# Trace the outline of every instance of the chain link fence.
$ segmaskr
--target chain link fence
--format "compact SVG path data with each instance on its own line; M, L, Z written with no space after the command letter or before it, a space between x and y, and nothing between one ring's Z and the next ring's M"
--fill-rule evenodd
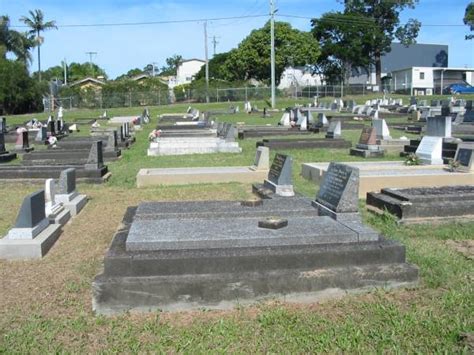
M206 89L188 89L182 91L174 92L170 90L145 91L141 92L126 92L104 93L97 91L88 91L77 95L66 97L45 97L43 100L45 111L49 112L60 106L69 109L77 108L100 109L145 106L159 106L174 103L184 103L207 102ZM384 86L382 91L378 91L378 87L371 85L321 85L323 86L293 87L284 90L276 89L276 98L286 98L297 99L306 98L312 100L315 96L322 98L326 97L363 96L376 94L391 93L390 87ZM271 96L271 87L259 87L249 86L248 87L226 88L209 88L209 102L236 102L269 100ZM406 92L396 92L410 94L409 88Z

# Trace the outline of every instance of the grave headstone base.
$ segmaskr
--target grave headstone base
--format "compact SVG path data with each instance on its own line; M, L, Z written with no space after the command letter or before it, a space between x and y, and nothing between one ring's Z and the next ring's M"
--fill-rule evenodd
M56 201L63 203L64 207L69 211L72 217L76 216L82 209L86 204L87 202L87 196L85 195L80 195L76 192L71 194L67 195L60 194L56 195Z
M465 221L474 219L474 185L460 186L424 187L419 188L401 189L386 188L377 193L372 192L367 194L367 209L376 213L382 213L386 210L392 214L399 218L399 223L435 223L444 221L449 222L456 220Z
M64 208L57 213L55 213L51 214L47 217L51 223L56 224L63 226L69 221L71 217L71 213L69 209L62 207Z
M0 259L14 260L31 259L40 259L49 251L59 237L61 230L61 225L57 224L50 224L33 239L11 239L6 237L0 240Z
M380 237L373 231L375 238L362 243L360 228L351 220L336 221L327 217L319 217L307 198L294 197L265 200L262 205L252 207L242 206L239 201L226 201L142 203L137 207L128 208L125 217L115 235L104 261L104 272L93 280L93 308L97 313L110 315L130 311L146 312L155 310L176 311L201 308L226 309L238 304L253 303L263 299L274 298L297 302L314 301L337 290L342 294L358 290L369 290L375 287L397 287L417 284L418 268L405 262L405 246L398 242ZM288 226L274 230L258 227L258 221L275 216L288 220Z
M8 152L0 153L0 163L4 162L8 162L13 160L17 158L17 154L15 153L11 153L7 151Z
M350 149L350 155L354 156L358 156L366 158L372 158L383 157L385 152L384 153L384 149L377 145L367 145L357 144L355 148Z
M273 195L284 197L291 197L295 195L293 188L293 185L278 185L266 179L265 179L263 184L254 184L252 187L252 192L263 198L272 198Z

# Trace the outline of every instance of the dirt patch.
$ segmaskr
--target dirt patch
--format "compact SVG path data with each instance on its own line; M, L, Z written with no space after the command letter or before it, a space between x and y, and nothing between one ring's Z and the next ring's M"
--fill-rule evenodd
M473 260L474 260L474 240L448 240L446 243L448 246L456 251L461 254L468 259Z

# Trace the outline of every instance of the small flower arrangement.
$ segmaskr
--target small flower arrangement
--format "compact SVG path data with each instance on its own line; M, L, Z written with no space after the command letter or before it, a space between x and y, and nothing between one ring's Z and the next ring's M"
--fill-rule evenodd
M421 163L419 157L414 153L410 153L406 158L404 164L408 166L413 166L422 164Z
M455 160L456 159L449 159L448 164L448 170L451 172L456 172L460 166L460 162Z
M154 130L150 133L148 137L149 141L154 141L155 139L160 137L161 135L162 130L155 130L157 129Z

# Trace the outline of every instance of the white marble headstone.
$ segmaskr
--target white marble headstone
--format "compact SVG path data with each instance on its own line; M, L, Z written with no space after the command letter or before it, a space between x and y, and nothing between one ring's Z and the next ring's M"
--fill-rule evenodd
M443 163L442 154L442 150L443 138L439 137L434 137L426 136L422 138L422 139L416 151L416 155L419 157L422 164L431 165L442 165Z

